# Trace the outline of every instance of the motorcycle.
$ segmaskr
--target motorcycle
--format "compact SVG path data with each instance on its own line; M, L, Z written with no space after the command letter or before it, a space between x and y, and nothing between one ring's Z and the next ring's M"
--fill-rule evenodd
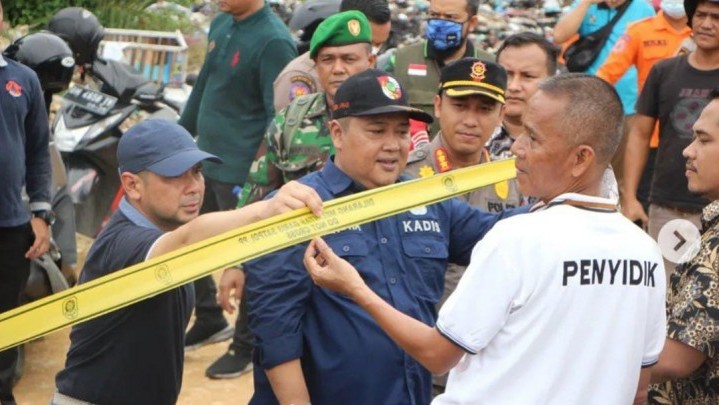
M68 175L69 192L75 207L77 232L94 237L117 207L122 196L117 168L116 151L118 142L125 130L135 123L148 118L158 118L176 121L179 117L180 106L165 98L163 87L136 73L126 63L96 57L83 73L98 83L99 90L86 86L72 86L63 96L64 103L58 113L52 126L52 131L55 142L62 155Z

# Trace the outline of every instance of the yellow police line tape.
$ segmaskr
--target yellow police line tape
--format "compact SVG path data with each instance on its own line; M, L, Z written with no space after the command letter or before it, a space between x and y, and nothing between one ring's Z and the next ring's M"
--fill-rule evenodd
M492 184L508 180L515 176L514 159L507 159L371 190L325 202L323 216L315 217L306 207L233 230L119 271L4 313L0 314L0 350L4 350L63 328L94 318L172 289L211 273L311 239L326 234L393 215L413 208L438 202Z

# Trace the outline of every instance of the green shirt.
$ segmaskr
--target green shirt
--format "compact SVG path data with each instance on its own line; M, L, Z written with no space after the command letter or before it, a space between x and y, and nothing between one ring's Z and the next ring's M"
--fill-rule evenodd
M222 12L212 23L208 37L209 43L205 62L179 122L191 133L198 136L198 145L203 150L216 155L224 160L223 164L204 162L204 173L208 178L230 184L243 184L251 163L267 126L274 115L273 96L273 82L281 71L297 54L293 41L287 28L266 3L260 11L240 21L235 21L231 15Z

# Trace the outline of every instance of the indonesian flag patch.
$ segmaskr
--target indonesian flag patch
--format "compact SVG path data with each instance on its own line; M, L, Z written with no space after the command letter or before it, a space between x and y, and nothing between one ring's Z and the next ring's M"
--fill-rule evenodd
M407 74L411 76L427 76L427 65L423 64L409 64Z

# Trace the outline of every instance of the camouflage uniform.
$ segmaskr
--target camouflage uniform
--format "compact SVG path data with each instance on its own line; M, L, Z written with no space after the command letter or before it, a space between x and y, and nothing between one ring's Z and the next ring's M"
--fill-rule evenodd
M298 179L307 174L321 169L328 157L335 152L327 124L329 116L324 92L297 97L289 106L278 113L266 131L264 139L257 152L238 202L239 207L261 200L268 194L289 181ZM291 131L293 125L295 130Z

